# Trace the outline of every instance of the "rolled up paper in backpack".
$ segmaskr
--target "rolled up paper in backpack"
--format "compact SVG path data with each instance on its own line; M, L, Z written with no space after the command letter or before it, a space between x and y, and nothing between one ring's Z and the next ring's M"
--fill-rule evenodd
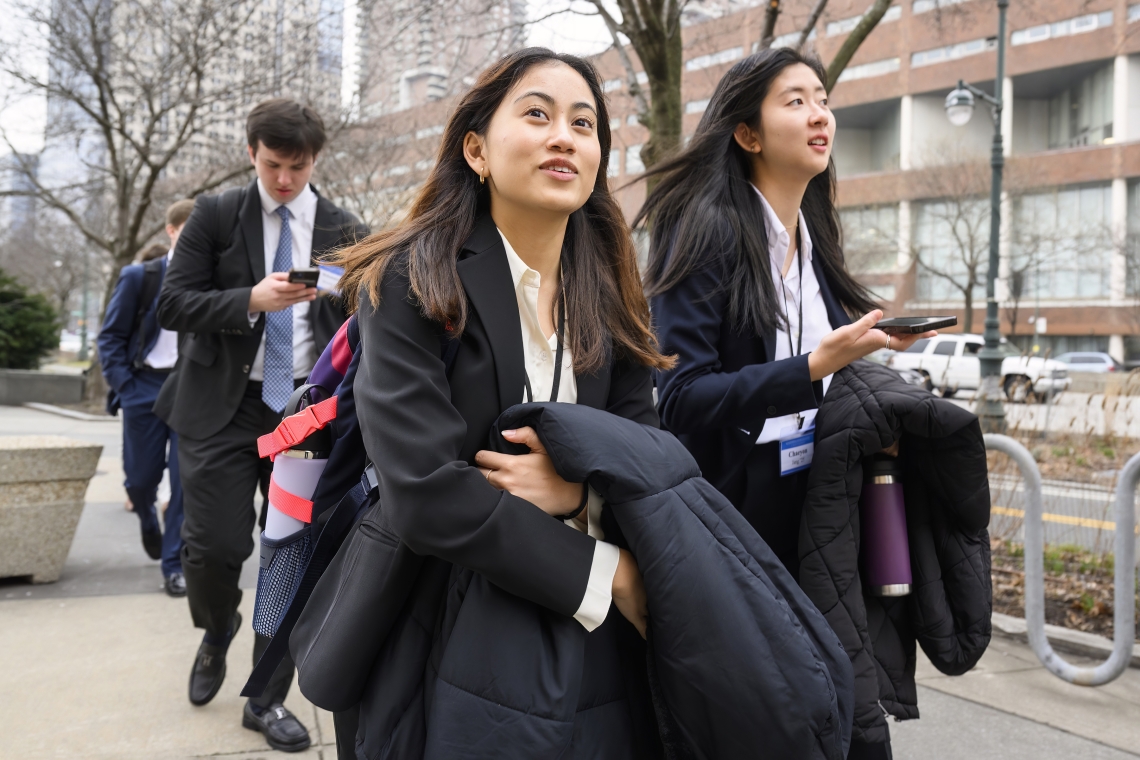
M312 522L312 499L319 479L328 461L326 451L325 458L299 458L296 454L308 454L312 452L299 452L292 449L279 453L275 459L269 494L269 505L266 518L265 535L267 539L279 539L293 534Z
M328 459L332 438L328 424L336 415L336 396L306 408L284 418L276 430L258 439L259 454L274 461L274 469L270 484L264 536L268 539L281 539L296 533L313 521L313 496Z

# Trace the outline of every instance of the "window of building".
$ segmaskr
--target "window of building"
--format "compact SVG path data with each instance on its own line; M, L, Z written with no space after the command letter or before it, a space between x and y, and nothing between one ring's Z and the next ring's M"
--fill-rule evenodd
M620 148L612 148L609 155L607 170L607 177L617 177L620 175L621 163L621 152Z
M685 102L685 114L695 114L704 112L706 109L711 99L705 99Z
M1111 237L1111 187L1107 184L1079 187L1064 187L1049 191L1025 195L1015 199L1012 220L1010 266L1012 271L1023 273L1022 301L1026 303L1040 299L1089 299L1104 298L1110 295L1111 267L1113 248Z
M626 119L626 124L629 126L636 126L640 124L638 114L634 113L628 115Z
M609 126L611 130L615 130L621 127L621 117L614 117L609 120Z
M968 0L914 0L912 7L912 13L916 15L924 13L940 8L947 7L965 2Z
M900 66L900 59L896 57L845 68L838 78L838 82L879 76L898 71Z
M440 124L416 130L415 135L415 139L419 140L429 137L443 134L444 130L444 125Z
M607 80L603 83L603 92L608 93L621 89L623 85L623 80L619 78L615 79Z
M645 168L640 156L642 145L634 145L626 148L625 167L625 172L628 176L643 173Z
M695 57L686 62L685 67L687 71L695 71L733 61L743 57L744 53L743 47L736 47L710 54Z
M1140 20L1140 4L1134 4L1127 7L1127 23L1131 23Z
M912 244L918 262L916 270L916 296L918 301L948 301L960 303L965 299L963 289L969 285L971 272L975 281L972 292L974 303L979 306L984 303L986 266L988 261L989 229L989 199L978 197L962 197L915 204Z
M1013 31L1010 38L1010 45L1015 46L1034 43L1050 39L1079 34L1092 31L1101 28L1111 27L1113 23L1113 11L1105 11L1100 13L1088 14L1058 22L1039 25L1025 29Z
M843 235L845 261L850 271L857 275L875 273L892 272L897 268L898 252L898 205L889 205L843 208L839 212Z
M1111 65L1106 65L1049 100L1048 146L1051 149L1101 144L1113 136L1113 69Z
M826 25L826 35L829 36L848 33L854 29L863 16L862 14L855 16L830 22ZM901 7L896 5L889 8L879 22L881 24L896 21L901 17Z
M982 53L996 48L996 39L982 38L947 46L913 53L911 57L911 67L914 68L962 58Z
M770 47L773 49L795 46L798 42L801 32L797 30L775 37ZM808 41L816 40L817 34L814 28L809 34ZM752 52L755 53L759 51L759 41L752 44Z
M1134 297L1140 295L1140 180L1131 180L1128 186L1126 217L1126 235L1124 249L1126 264L1126 276L1125 291L1127 296Z

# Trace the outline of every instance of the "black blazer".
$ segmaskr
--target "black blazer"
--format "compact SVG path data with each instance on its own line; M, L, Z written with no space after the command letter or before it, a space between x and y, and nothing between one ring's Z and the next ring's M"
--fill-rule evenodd
M261 202L255 181L244 188L217 195L199 197L179 239L159 297L158 318L161 327L179 332L179 359L156 402L154 412L180 434L196 439L206 438L219 432L233 417L243 396L264 329L264 314L251 328L248 317L250 289L266 276ZM367 234L367 229L353 215L318 196L311 255L312 261ZM318 356L347 317L342 300L322 295L310 303L309 315ZM237 224L229 229L228 220L221 219L227 194L239 193Z
M358 316L363 349L354 391L364 446L378 473L382 520L414 554L431 556L471 569L507 591L565 615L574 615L583 600L596 540L558 522L527 501L491 486L473 464L475 452L486 448L493 423L504 410L522 402L524 383L524 352L517 301L502 239L489 215L483 215L459 255L458 272L469 301L469 316L449 379L441 355L441 325L425 317L411 295L407 276L396 261L386 276L378 305L363 300ZM576 375L578 403L646 424L659 425L652 399L652 376L649 368L618 358L593 375ZM394 570L388 578L404 575Z
M775 362L776 331L759 336L754 333L745 334L728 323L727 291L722 285L730 267L720 258L690 275L670 291L652 299L653 320L663 353L677 355L676 367L658 376L659 408L663 426L678 436L695 457L705 478L735 502L743 495L744 463L767 419L817 408L823 397L822 383L810 380L807 354ZM832 293L817 255L812 257L812 264L832 328L848 324L851 320Z

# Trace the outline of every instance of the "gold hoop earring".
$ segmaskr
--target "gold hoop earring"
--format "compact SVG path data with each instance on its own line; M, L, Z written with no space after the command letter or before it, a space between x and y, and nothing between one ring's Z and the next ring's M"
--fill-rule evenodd
M484 171L484 169L480 169L479 175L480 179L480 183L482 186L485 182Z

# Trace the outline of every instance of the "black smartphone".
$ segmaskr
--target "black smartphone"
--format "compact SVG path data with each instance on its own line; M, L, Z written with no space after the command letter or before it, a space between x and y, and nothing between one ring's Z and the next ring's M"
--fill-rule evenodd
M956 325L957 321L957 316L916 316L912 317L900 317L880 320L874 327L889 334L916 334Z
M316 288L319 276L319 270L316 268L307 268L305 269L293 269L289 271L288 280L291 283L302 283L307 287Z

